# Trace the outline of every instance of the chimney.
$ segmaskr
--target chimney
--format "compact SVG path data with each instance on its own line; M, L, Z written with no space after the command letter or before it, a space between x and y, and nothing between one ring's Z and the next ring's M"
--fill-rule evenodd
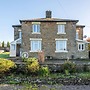
M46 11L46 18L51 18L52 16L52 11L48 10L50 11Z

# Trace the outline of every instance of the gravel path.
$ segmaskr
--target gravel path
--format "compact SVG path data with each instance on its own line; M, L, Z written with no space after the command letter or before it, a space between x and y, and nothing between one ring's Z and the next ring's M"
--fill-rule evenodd
M53 90L90 90L90 85L65 85L67 86L43 86L38 89L39 90L50 90L51 87L52 87ZM0 85L0 90L25 90L23 87L23 86L14 85L16 86L12 85ZM29 90L29 89L28 88L28 90ZM31 90L31 89L30 88L30 90Z

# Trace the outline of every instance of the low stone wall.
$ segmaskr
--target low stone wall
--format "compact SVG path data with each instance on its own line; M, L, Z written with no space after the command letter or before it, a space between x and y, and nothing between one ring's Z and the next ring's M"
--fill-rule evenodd
M62 70L62 65L64 64L40 64L43 66L48 66L51 72L61 72ZM90 64L77 64L76 66L76 70L77 72L90 71Z

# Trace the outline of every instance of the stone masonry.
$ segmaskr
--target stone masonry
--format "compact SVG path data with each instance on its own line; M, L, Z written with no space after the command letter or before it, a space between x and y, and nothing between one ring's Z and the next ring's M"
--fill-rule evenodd
M74 58L74 59L81 58L88 58L88 48L87 43L84 44L86 44L85 46L85 50L83 51L78 51L78 43L82 41L77 41L76 38L76 30L79 30L79 39L83 40L83 30L84 26L78 25L75 24L79 21L77 20L73 20L61 19L53 18L49 17L51 18L42 18L38 19L24 20L20 20L21 25L16 25L12 26L14 27L14 40L18 39L19 33L18 34L18 29L21 29L22 31L22 45L21 43L22 52L27 52L29 55L29 57L38 57L38 52L30 52L31 49L30 38L41 38L42 40L42 51L44 51L45 57L47 56L51 56L55 59L64 59L71 58L69 59ZM56 43L55 39L67 39L67 51L69 52L55 52L56 50ZM40 33L42 34L32 34L32 22L39 22L40 24ZM63 22L67 23L65 25L65 30L66 34L57 34L58 26L57 28L57 23L63 23Z

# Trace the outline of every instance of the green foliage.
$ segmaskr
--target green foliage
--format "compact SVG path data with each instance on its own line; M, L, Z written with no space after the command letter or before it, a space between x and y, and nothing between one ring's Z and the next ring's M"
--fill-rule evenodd
M62 69L65 74L74 73L76 72L76 64L68 60L66 60L62 66Z
M2 47L4 47L4 43L5 44L3 40L2 45Z
M79 73L79 75L77 75L81 78L88 79L90 79L90 72L82 72L84 73Z
M0 74L2 74L6 72L10 71L10 69L14 68L16 66L14 62L10 60L0 58Z
M43 66L41 67L40 67L39 71L39 75L44 76L48 76L50 72L48 67L44 66L46 67Z
M7 47L10 47L10 43L8 41L7 43Z
M25 62L26 62L28 58L22 57L22 61Z
M90 44L88 44L88 50L90 50Z
M26 66L27 72L36 73L39 69L39 64L37 59L35 58L28 58L26 62Z

